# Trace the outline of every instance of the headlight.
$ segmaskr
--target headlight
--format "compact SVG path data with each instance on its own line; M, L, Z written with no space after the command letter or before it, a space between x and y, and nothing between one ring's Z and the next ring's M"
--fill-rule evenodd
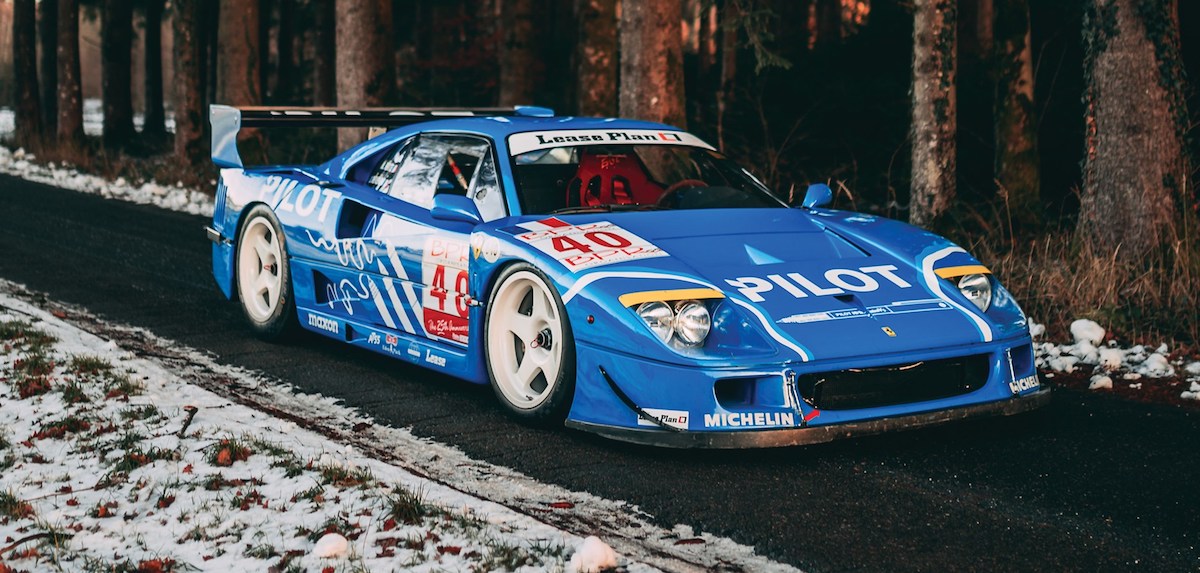
M705 305L695 300L686 300L676 304L677 313L674 323L674 330L681 342L689 346L697 346L703 343L711 328L711 317Z
M637 309L637 313L655 334L661 340L665 343L670 340L674 332L674 313L669 305L663 302L655 301L641 304Z
M958 288L963 295L982 311L986 311L991 304L992 294L992 290L991 283L987 275L981 274L966 275L959 279L958 284Z

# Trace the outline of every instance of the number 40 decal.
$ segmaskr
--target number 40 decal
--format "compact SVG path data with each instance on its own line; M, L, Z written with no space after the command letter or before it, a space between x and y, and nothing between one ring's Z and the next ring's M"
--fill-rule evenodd
M453 290L456 294L454 302L455 310L460 317L468 317L469 308L465 294L469 290L469 275L467 270L450 269L457 272L454 279ZM437 265L434 270L431 283L430 296L438 301L437 311L446 312L446 307L448 292L446 285L446 265Z
M632 245L632 241L625 237L609 231L589 231L577 236L556 236L551 239L553 248L560 253L566 253L572 251L577 251L581 253L591 253L596 246L603 248L612 249L626 248ZM579 237L587 241L586 243L575 237Z

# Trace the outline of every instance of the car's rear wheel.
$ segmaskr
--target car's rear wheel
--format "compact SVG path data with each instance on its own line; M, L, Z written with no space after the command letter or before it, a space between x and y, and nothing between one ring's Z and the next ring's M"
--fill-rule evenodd
M277 220L269 208L260 204L249 211L238 238L236 252L236 271L237 289L243 313L252 328L260 337L270 340L278 339L294 331L296 326L295 313L285 239Z
M508 267L502 272L490 297L485 323L485 350L492 387L501 401L514 415L530 421L550 423L563 421L573 400L575 369L575 351L572 333L561 298L545 275L529 264L518 263Z

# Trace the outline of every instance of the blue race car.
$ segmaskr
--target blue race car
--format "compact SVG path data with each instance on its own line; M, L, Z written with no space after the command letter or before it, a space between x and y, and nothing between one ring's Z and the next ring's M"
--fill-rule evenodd
M631 120L560 117L543 108L337 110L322 108L239 108L212 106L213 160L221 168L212 227L214 277L226 297L238 299L251 328L269 340L301 328L493 388L502 405L522 420L565 425L621 440L674 447L752 447L792 445L1032 409L1050 400L1036 374L1026 316L988 269L963 249L929 232L889 219L829 209L833 197L827 185L810 186L801 208L791 208L751 175L692 134L664 125ZM388 130L320 165L244 167L235 147L239 128L268 126L380 127Z

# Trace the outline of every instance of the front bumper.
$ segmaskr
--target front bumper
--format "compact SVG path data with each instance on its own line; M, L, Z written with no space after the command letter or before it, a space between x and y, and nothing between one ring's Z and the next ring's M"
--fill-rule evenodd
M1046 404L1050 395L1037 379L1029 336L996 341L891 354L866 355L838 360L713 367L665 363L577 341L577 370L574 400L565 425L622 441L681 448L731 448L774 447L825 442L836 439L913 428L976 417L1017 414ZM876 375L874 385L838 387L866 393L867 400L825 400L826 395L813 392L812 379L831 379L818 373L853 372L904 365L905 372L926 363L968 362L974 365L971 378L954 378L937 369L914 370L909 376ZM954 391L940 392L948 383Z
M1051 392L1048 386L1034 392L1000 401L959 407L951 409L856 422L849 422L824 426L730 432L673 432L658 430L615 427L568 420L566 426L620 441L663 447L728 449L781 447L822 443L844 438L859 437L893 431L913 429L969 419L994 416L1008 416L1032 410L1048 404L1051 398Z

